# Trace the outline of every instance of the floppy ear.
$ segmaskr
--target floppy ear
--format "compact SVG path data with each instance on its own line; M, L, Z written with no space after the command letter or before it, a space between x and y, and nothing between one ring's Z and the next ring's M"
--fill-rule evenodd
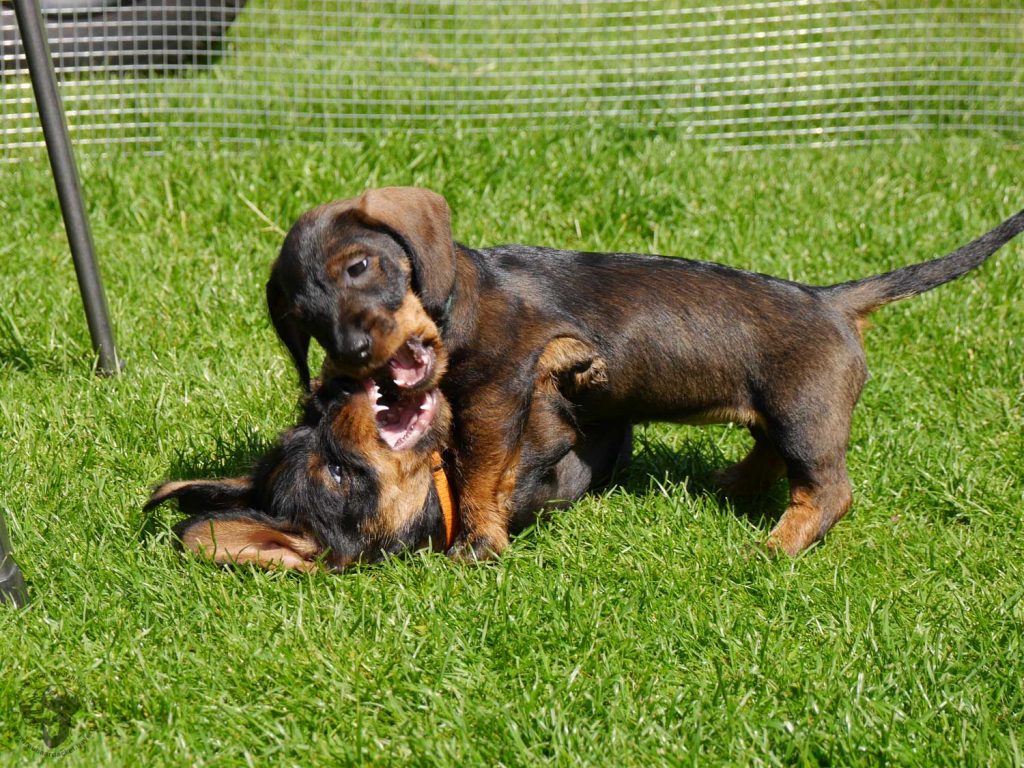
M276 274L276 269L272 269L271 276L266 286L266 296L270 317L277 334L289 352L299 376L302 387L308 392L310 388L310 374L308 364L308 353L311 336L300 325L297 319L293 316L291 304L288 300Z
M451 213L445 198L429 189L406 187L388 187L369 190L354 201L354 209L368 225L382 225L404 240L412 262L414 287L426 310L435 318L443 314L455 284L456 256L451 230Z
M281 567L301 571L317 570L320 566L317 559L323 549L308 535L287 527L278 521L252 510L224 515L198 515L179 523L174 529L184 549L219 564L252 564L267 568Z
M148 511L173 498L178 500L180 509L185 513L190 514L206 511L226 510L251 507L253 499L253 483L251 477L242 477L217 480L204 480L170 481L162 484L154 490L143 509Z

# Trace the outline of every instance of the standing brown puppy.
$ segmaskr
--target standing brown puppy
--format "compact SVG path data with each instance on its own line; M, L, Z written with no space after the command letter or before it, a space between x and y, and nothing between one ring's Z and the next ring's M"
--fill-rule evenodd
M449 373L440 383L454 410L459 491L464 529L451 554L480 559L502 552L508 541L508 494L514 483L530 399L532 362L553 339L572 340L605 366L574 397L576 424L666 420L694 424L732 422L746 425L756 442L747 457L718 475L724 491L743 494L758 492L785 475L790 483L790 504L767 540L771 548L795 555L819 539L849 510L852 499L845 461L852 412L868 374L861 336L867 314L885 304L926 291L969 272L1024 228L1024 210L970 244L945 257L864 279L827 287L810 286L702 261L631 254L584 253L516 245L474 250L451 241L449 208L441 196L424 189L388 188L319 207L303 215L288 234L267 288L271 316L305 383L310 379L305 355L312 336L327 350L326 370L361 379L383 365L423 372L395 377L395 386L415 389L435 385L440 377L428 373L436 351L416 338L406 355L391 326L407 294L414 291L437 323L448 354Z

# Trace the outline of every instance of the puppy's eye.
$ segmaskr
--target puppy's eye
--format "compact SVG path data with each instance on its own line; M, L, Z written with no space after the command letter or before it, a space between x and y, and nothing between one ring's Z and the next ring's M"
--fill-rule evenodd
M335 483L340 485L342 481L342 477L340 467L335 464L327 464L327 470L331 478Z
M368 258L363 258L363 259L348 266L346 271L349 276L353 278L357 277L367 270L368 266Z

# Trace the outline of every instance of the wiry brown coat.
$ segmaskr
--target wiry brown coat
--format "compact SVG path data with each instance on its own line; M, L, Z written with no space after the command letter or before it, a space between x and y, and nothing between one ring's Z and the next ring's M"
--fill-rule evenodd
M268 286L272 317L304 380L309 380L304 356L311 335L326 347L332 370L358 378L384 356L371 346L363 363L347 339L367 336L351 307L384 306L407 284L391 281L404 259L412 268L410 286L440 327L450 366L442 386L453 407L460 499L465 529L452 554L480 559L502 551L513 519L506 501L518 475L536 362L554 339L574 339L603 367L603 373L573 395L570 426L579 434L589 426L618 428L633 421L668 420L690 423L730 421L746 425L756 441L748 457L718 475L726 492L758 492L784 475L789 479L791 503L768 538L768 546L794 555L821 538L849 508L852 499L845 461L851 415L868 373L860 334L866 314L883 304L928 290L972 270L1024 227L1024 211L947 257L842 285L815 287L701 261L634 254L583 253L515 245L476 250L452 242L447 202L429 190L389 188L325 206L303 216L288 235ZM324 272L338 248L378 265L373 281L332 280Z

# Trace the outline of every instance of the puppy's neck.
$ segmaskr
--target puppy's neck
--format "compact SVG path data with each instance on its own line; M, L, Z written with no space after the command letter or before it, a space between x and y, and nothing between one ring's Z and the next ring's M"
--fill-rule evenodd
M429 548L443 553L448 548L451 537L451 529L441 502L441 496L445 489L439 489L437 483L431 482L420 513L409 520L404 531L399 538L407 543L410 550Z

